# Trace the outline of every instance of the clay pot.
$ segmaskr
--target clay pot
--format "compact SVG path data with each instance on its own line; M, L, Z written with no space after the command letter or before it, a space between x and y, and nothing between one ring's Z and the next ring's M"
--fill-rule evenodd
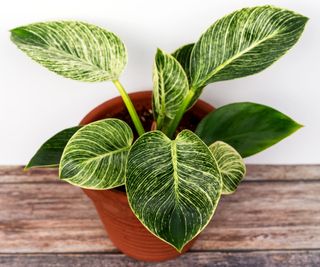
M182 254L175 250L172 246L159 239L148 231L135 216L131 210L128 204L126 193L117 189L107 190L96 190L82 189L85 193L93 202L110 239L118 249L127 255L138 260L149 261L162 261L177 257ZM91 111L80 123L82 125L108 117L119 118L119 114L126 112L126 108L120 96L103 103ZM152 93L148 91L129 94L132 101L138 113L144 108L151 109L151 101ZM199 120L208 113L213 110L213 107L203 101L199 100L188 112ZM194 241L192 239L184 248L183 253L190 249Z

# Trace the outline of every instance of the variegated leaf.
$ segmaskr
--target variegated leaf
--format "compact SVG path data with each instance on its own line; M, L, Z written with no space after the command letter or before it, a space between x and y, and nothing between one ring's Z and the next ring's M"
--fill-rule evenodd
M156 54L155 59L153 74L153 81L154 85L153 94L153 108L155 117L157 124L157 128L161 129L164 123L169 121L174 118L182 103L189 89L187 77L183 69L177 60L172 56L158 49Z
M241 156L236 150L229 145L220 141L218 141L209 146L209 148L213 156L215 159L219 168L222 178L223 187L222 192L224 194L229 194L234 192L237 188L244 176L246 171L246 168Z
M126 166L128 152L133 140L133 134L131 128L124 122L118 119L104 119L84 126L70 139L63 153L60 164L60 178L70 183L83 188L100 189L107 189L123 185L125 180Z
M54 21L56 22L37 23L16 28L11 31L11 40L24 52L34 60L54 72L68 78L89 82L112 80L117 80L124 68L127 62L127 55L125 46L119 38L113 33L99 27L89 24L77 21Z
M82 126L77 126L75 127L69 128L61 131L56 134L45 142L36 153L32 158L26 167L26 169L37 167L55 167L59 166L61 156L66 145L69 140Z
M190 81L190 59L192 50L194 46L194 43L193 43L182 46L172 53L172 56L176 58L183 68L188 78L189 83Z
M273 63L283 55L296 43L300 36L308 19L305 17L288 10L270 6L257 6L259 7L246 8L234 12L222 18L215 23L204 33L196 44L192 52L190 69L193 88L200 88L210 83L224 80L228 80L254 74L263 70Z
M149 132L143 135L133 144L128 157L128 167L126 181L127 196L132 210L145 227L158 237L173 246L179 251L208 224L213 215L221 194L222 186L221 175L209 149L195 134L188 130L184 130L178 134L175 140L171 140L163 133L159 131Z
M194 43L193 43L183 46L175 51L172 55L177 59L183 68L187 76L189 84L191 84L190 69L190 59L192 50L194 46ZM195 90L195 93L192 100L191 100L188 108L191 108L196 102L200 96L202 92L204 87L200 87Z

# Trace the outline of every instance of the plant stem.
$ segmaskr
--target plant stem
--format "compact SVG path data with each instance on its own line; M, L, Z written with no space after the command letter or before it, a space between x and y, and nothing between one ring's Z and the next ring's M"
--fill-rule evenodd
M169 138L173 138L173 136L181 120L189 105L193 98L195 93L192 87L190 89L187 95L181 105L175 117L171 122L165 132Z
M126 106L132 120L139 135L140 136L145 133L144 129L139 117L131 100L127 93L122 85L119 80L113 80L114 85L116 86Z

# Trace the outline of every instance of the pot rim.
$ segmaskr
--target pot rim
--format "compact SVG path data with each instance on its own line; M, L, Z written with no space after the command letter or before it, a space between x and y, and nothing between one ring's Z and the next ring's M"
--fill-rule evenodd
M84 125L94 121L94 118L103 113L106 108L112 103L113 106L124 105L124 103L121 96L119 95L117 96L107 100L95 107L90 111L85 116L80 122L79 125ZM129 93L128 94L132 102L134 102L134 99L140 99L142 95L143 96L148 97L148 96L152 97L152 91L150 90L145 90L141 91L137 91Z
M113 98L107 100L94 108L80 121L79 125L84 125L96 120L96 117L98 117L102 115L105 115L105 110L108 106L113 105L113 106L124 105L124 103L121 96L120 95ZM152 98L153 91L151 90L145 90L141 91L137 91L128 93L129 96L133 103L136 100L143 98L148 98L148 97ZM199 99L198 99L191 109L195 109L195 113L197 110L202 111L200 110L205 111L208 113L214 110L215 108L211 105L203 100ZM126 192L121 191L116 189L117 188L110 188L112 189L108 189L108 191L111 191L116 194L117 194L125 199L127 195ZM105 192L106 190L101 190ZM91 189L89 190L93 190L95 189ZM96 191L102 191L98 190Z

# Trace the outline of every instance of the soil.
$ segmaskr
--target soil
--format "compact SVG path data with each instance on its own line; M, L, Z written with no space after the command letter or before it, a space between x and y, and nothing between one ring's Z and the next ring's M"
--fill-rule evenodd
M177 133L183 130L184 129L188 129L192 131L196 131L195 130L199 121L198 117L194 116L191 112L187 112L184 116L177 130ZM152 110L145 107L142 107L141 109L137 111L141 121L146 131L150 131L154 120L152 112ZM117 114L114 117L118 118L126 122L130 126L134 133L134 138L137 139L138 135L136 131L133 123L129 114L127 110L125 110Z

